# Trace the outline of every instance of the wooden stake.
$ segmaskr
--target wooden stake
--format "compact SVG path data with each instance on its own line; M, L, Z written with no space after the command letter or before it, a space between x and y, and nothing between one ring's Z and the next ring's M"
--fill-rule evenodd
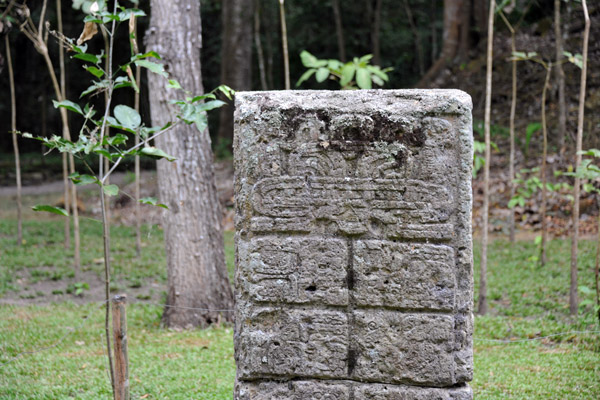
M125 294L114 296L112 300L113 331L114 341L115 378L114 400L129 400L129 387L128 366L127 343L127 334L126 311L125 306L127 298Z

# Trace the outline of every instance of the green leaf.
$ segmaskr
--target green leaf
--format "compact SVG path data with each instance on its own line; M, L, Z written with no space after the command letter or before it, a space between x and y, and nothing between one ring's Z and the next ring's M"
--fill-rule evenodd
M296 85L296 87L298 87L304 82L308 80L316 71L317 70L312 68L310 69L309 69L305 72L303 74L297 82Z
M114 196L118 194L119 190L118 186L114 184L109 184L111 185L104 185L102 188L104 193L108 196Z
M198 104L196 107L196 112L210 111L211 110L222 107L222 106L228 104L223 101L219 100L213 100L202 104Z
M600 150L593 148L592 149L584 150L578 152L578 154L589 156L592 156L596 158L600 158Z
M165 158L169 161L174 161L177 159L174 157L169 155L162 150L154 147L145 147L139 152L142 154L148 156L152 158L159 159Z
M76 112L82 115L84 114L80 106L77 104L73 102L68 100L64 100L60 102L53 100L54 108L58 108L62 107L74 112Z
M371 74L371 78L373 82L374 83L379 86L382 86L386 83L378 76L373 74L372 76Z
M117 105L114 109L114 115L121 125L129 129L134 130L140 126L141 122L141 117L138 112L134 109L128 106L124 105Z
M100 60L96 55L84 53L77 53L79 54L75 54L72 58L81 59L81 60L93 63L97 65L100 61Z
M171 79L172 80L168 80L167 88L176 89L182 89L181 85L180 84L177 80Z
M208 124L206 113L197 113L196 117L194 122L199 132L203 132L206 128Z
M71 174L70 173L69 177L75 185L84 185L96 183L99 183L98 179L94 176L85 174L81 175L77 172L75 172Z
M168 78L168 73L164 70L164 66L161 64L156 63L146 60L137 60L136 59L135 64L141 67L147 68L149 70L154 73L166 77L164 78Z
M509 209L511 209L515 207L518 203L519 202L519 198L515 198L517 197L510 199L510 200L507 205Z
M132 61L139 60L151 57L159 59L161 59L160 55L157 52L153 51L149 51L149 52L142 54L138 54L132 57L131 60Z
M105 89L108 87L108 82L107 80L103 80L99 82L95 82L84 91L81 93L80 98L86 95L96 91L98 90Z
M586 286L580 285L582 286L578 286L579 291L584 294L590 295L593 294L593 290Z
M32 207L32 210L38 212L48 212L68 217L68 214L66 210L60 207L58 207L47 205L37 205Z
M371 79L369 71L364 68L358 68L356 72L356 81L359 88L364 89L370 89L372 88Z
M220 85L211 92L220 92L228 98L226 99L232 100L232 98L235 94L235 90L226 85Z
M383 81L387 82L389 79L388 75L377 66L368 66L366 67L368 71L382 79ZM388 68L385 70L392 70L392 68Z
M318 83L319 82L320 83L326 81L329 76L329 69L325 68L326 67L322 67L318 69L315 76Z
M355 65L352 63L348 63L343 66L341 74L342 74L342 76L340 82L340 86L344 87L349 84L352 80L354 76L356 69Z
M134 87L134 90L139 91L135 82L131 82L128 78L124 76L121 76L116 78L115 82L114 89L117 89L125 87Z
M314 68L316 63L318 62L318 59L306 50L303 50L300 55L301 60L303 65L308 68Z
M342 68L343 66L343 65L339 60L331 59L329 60L328 61L327 68L331 70L338 70Z
M151 205L168 209L168 206L164 205L166 204L158 203L158 199L153 197L145 197L139 199L139 202L143 204Z
M115 135L110 137L106 137L105 136L104 141L106 145L111 145L115 146L126 142L128 138L126 135L119 133Z
M92 66L89 66L85 68L86 70L98 78L102 78L104 74L104 72L100 69L96 67Z
M373 55L371 54L367 54L359 59L359 63L366 63L372 59L373 57Z

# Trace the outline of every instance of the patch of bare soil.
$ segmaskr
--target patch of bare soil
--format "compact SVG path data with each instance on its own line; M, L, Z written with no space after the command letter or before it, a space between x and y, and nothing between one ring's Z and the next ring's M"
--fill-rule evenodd
M104 277L91 270L82 271L78 278L61 276L56 268L41 266L37 268L24 268L17 272L12 284L15 290L8 290L0 299L0 304L45 304L68 301L79 303L86 303L105 300ZM120 194L112 199L110 215L113 224L135 225L135 202L133 198L135 187L129 176L123 173L115 173L111 178L111 183L117 184L121 189ZM165 284L151 279L141 279L133 283L125 278L112 277L112 285L115 289L114 295L125 290L132 301L152 303L164 303L164 294L167 289ZM233 230L233 162L229 161L220 161L215 164L215 176L217 189L223 215L224 230ZM23 195L55 197L57 204L62 200L63 181L53 181L31 186L23 186ZM161 225L163 217L168 216L168 210L158 207L141 205L141 224ZM158 197L157 177L155 171L142 171L140 185L141 197ZM92 195L89 201L83 201L85 208L85 216L100 219L100 205L96 195ZM0 186L0 203L15 201L16 187ZM81 197L89 197L85 192L95 188L91 185L80 187Z
M91 271L82 271L78 279L62 277L56 279L52 279L56 272L54 267L41 267L34 269L25 268L17 272L13 284L18 290L7 291L0 299L0 304L26 305L31 304L46 304L69 301L79 304L104 301L105 295L104 279L95 272ZM113 295L125 290L131 300L138 302L163 303L166 285L150 279L143 280L132 285L125 281L113 280L115 289Z

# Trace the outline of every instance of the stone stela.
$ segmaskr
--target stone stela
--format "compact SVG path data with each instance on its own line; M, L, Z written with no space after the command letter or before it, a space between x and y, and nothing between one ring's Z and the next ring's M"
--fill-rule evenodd
M236 300L234 344L237 369L234 399L239 400L319 400L473 399L468 382L473 378L472 255L471 218L472 121L470 96L458 90L373 90L365 91L317 91L237 92L236 97L234 153L235 164Z

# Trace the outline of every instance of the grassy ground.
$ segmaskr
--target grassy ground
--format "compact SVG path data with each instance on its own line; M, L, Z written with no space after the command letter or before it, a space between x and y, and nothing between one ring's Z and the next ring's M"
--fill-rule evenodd
M489 251L489 282L490 316L475 318L475 378L472 384L476 399L597 399L600 395L600 334L571 334L524 342L515 341L522 338L536 338L567 331L600 330L590 305L582 305L578 317L568 317L568 265L569 244L567 240L551 241L548 264L544 269L535 265L536 246L530 241L510 244L503 240L494 240ZM96 399L110 397L103 343L103 313L96 304L64 303L20 306L0 305L0 363L10 362L0 367L0 399ZM161 307L139 303L128 305L129 352L132 399L231 399L235 372L231 326L223 326L201 331L174 332L159 327ZM50 219L41 221L28 220L25 226L27 243L22 250L14 246L14 220L0 220L0 297L16 296L22 289L16 275L20 271L57 271L56 275L36 274L42 279L66 280L70 271L69 252L62 251L60 219ZM149 227L145 231L145 258L137 263L132 250L134 241L132 229L125 227L114 227L115 274L126 287L133 278L145 282L149 279L164 283L165 277L161 230ZM101 256L99 223L86 221L82 224L86 249L83 265L98 275L102 267L93 260ZM581 249L580 284L593 287L593 241L583 241ZM52 344L76 327L58 346L12 360L19 353ZM231 274L233 263L233 238L230 233L225 236L228 266ZM582 301L593 300L592 295L581 292ZM490 340L506 340L511 343L490 342ZM478 250L474 269L478 269Z

